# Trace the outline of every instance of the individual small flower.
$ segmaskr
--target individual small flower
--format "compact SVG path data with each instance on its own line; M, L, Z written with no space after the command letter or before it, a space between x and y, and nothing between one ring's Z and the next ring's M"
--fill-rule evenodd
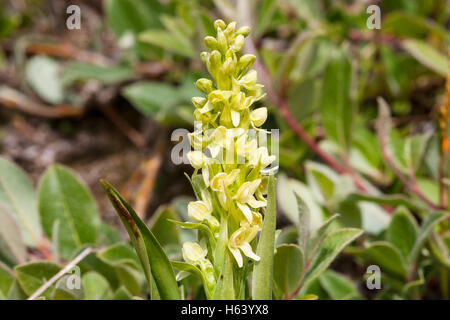
M217 219L212 215L212 207L211 200L207 198L204 192L202 192L202 198L205 200L193 201L189 202L188 207L188 215L190 218L199 222L207 222L214 230L219 227L219 223Z
M250 157L250 161L249 159L250 164L256 166L260 165L261 168L264 168L271 164L272 164L272 162L276 160L276 156L274 155L269 155L267 147L259 147Z
M261 182L261 179L257 179L250 182L244 182L238 190L236 194L232 199L236 200L236 204L242 212L247 219L250 224L253 220L253 215L251 210L248 205L249 205L253 208L260 208L266 206L267 202L258 200L254 196L254 195Z
M222 172L215 175L211 181L211 189L217 192L218 199L221 205L224 209L228 209L226 188L235 182L239 175L241 169L234 169L228 174Z
M228 246L230 251L233 255L240 269L243 265L243 259L241 253L241 251L248 257L256 261L260 261L260 257L255 254L252 249L250 242L255 238L257 233L260 229L260 227L244 222L239 229L234 232L230 238Z
M198 264L201 260L205 258L207 254L207 250L204 250L198 243L192 242L187 242L183 243L182 251L183 259L187 262L194 265Z
M200 151L192 151L188 153L187 156L193 168L194 167L196 169L200 169L204 166L206 158L206 156Z
M265 122L267 118L267 109L266 107L262 107L254 110L250 113L250 120L252 124L253 127L258 127L265 123Z

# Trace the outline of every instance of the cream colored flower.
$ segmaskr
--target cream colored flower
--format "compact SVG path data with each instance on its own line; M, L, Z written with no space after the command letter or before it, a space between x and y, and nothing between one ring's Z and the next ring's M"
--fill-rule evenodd
M257 209L266 206L267 202L258 200L254 196L254 195L261 182L261 179L257 179L250 182L244 182L238 190L236 194L233 198L236 202L236 204L247 219L249 223L252 223L253 217L252 211L250 207Z
M250 120L252 124L253 127L260 127L266 121L267 117L267 109L266 107L262 107L254 110L250 113Z
M204 250L198 243L192 242L186 242L184 243L183 244L182 251L183 259L187 262L195 265L199 263L200 263L201 260L205 258L207 254L207 250Z
M228 247L230 251L233 255L240 269L243 265L243 260L241 252L248 257L256 261L260 261L260 257L255 254L252 249L250 242L256 237L257 233L260 229L259 226L253 226L245 222L244 222L239 229L234 232L230 238L229 242Z

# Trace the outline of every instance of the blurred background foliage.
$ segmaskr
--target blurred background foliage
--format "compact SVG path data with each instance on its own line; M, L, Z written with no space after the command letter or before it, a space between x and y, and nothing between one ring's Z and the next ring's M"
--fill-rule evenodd
M450 3L446 0L384 0L380 1L276 0L235 1L227 0L127 0L83 1L6 0L0 3L0 160L0 201L6 209L0 211L12 228L0 227L0 297L18 298L28 296L38 288L35 271L43 272L40 278L54 275L60 268L59 263L76 255L88 244L99 245L100 251L91 254L82 262L84 292L72 297L118 298L144 296L145 284L136 255L122 239L117 222L98 184L99 178L106 178L119 187L127 199L144 218L149 218L152 230L173 257L180 256L179 243L191 239L193 234L168 223L166 219L187 219L186 205L192 194L182 172L190 170L188 166L176 166L170 161L172 129L182 127L192 130L192 96L199 95L193 82L206 74L200 60L204 36L214 34L213 22L217 17L251 25L254 46L246 49L258 54L261 80L270 94L262 103L269 106L270 114L266 128L280 128L280 171L278 175L279 245L296 242L299 215L294 192L300 196L310 211L312 228L317 229L336 212L340 219L332 219L331 227L361 227L366 232L326 272L302 290L301 296L315 295L321 299L377 298L396 299L448 299L450 287L450 238L448 213L450 88L448 57L450 38ZM372 264L380 265L383 274L381 290L366 290L366 267ZM81 7L81 30L68 30L66 9L72 3ZM381 7L381 30L371 30L366 25L370 3ZM82 207L75 205L60 217L57 198L62 204L75 192ZM82 219L87 227L65 231L66 219ZM14 206L2 181L12 186L24 208ZM46 297L67 298L68 290L55 286ZM15 229L22 230L14 241L7 241ZM52 262L28 262L44 257ZM54 166L55 161L72 168ZM25 169L24 173L5 158Z

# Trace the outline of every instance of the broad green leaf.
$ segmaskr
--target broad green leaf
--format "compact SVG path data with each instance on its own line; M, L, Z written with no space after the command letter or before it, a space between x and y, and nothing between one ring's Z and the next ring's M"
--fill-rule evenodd
M101 183L105 191L117 212L122 222L125 226L138 255L153 294L154 294L156 289L162 299L180 299L180 295L174 273L171 265L167 256L164 252L161 246L150 230L129 205L111 185L103 179ZM156 288L152 287L156 284Z
M432 232L430 233L429 242L431 251L433 254L441 264L447 268L450 268L450 247L447 246L442 236L440 235L436 232Z
M155 29L143 31L139 35L139 39L140 41L161 47L164 49L185 57L190 58L195 57L196 53L189 39L187 38L183 40L177 37L172 33L164 30Z
M387 240L399 249L404 259L406 260L412 249L416 240L418 229L417 223L405 207L399 207L396 211L392 219L387 232Z
M304 257L301 249L297 245L291 244L278 246L274 255L273 278L274 284L276 291L280 293L280 296L288 296L295 291L298 287L302 278L304 262Z
M433 47L427 43L423 41L415 39L407 39L402 42L403 48L412 55L415 59L428 68L439 74L444 77L447 75L448 65L448 60L445 55L441 53Z
M313 259L304 277L303 281L304 285L310 282L319 276L323 272L326 270L331 263L342 250L349 244L363 233L363 231L359 229L349 228L344 228L332 232L325 238L321 245L317 254Z
M51 300L82 300L84 296L84 292L81 283L81 279L79 278L80 274L75 274L71 275L67 274L57 280L53 290L50 296ZM76 282L76 286L72 287L68 285L74 285L74 277L77 277Z
M140 264L139 259L135 252L127 245L123 243L119 243L105 248L98 252L98 257L108 263L115 266L125 264L136 268Z
M179 228L173 223L169 221L169 219L176 220L180 218L178 216L171 206L162 206L154 213L149 223L151 230L162 246L173 244L178 245L180 244L180 235Z
M356 286L351 280L344 276L334 271L329 270L326 271L318 278L321 285L333 300L343 300L354 299L360 297Z
M317 251L319 249L321 244L327 235L327 231L334 220L336 219L341 215L337 214L334 214L329 218L319 227L315 230L313 232L311 236L308 244L308 248L306 252L306 260L309 261L313 258Z
M39 210L43 228L46 234L52 239L57 235L52 235L54 222L59 221L58 235L60 251L63 257L68 258L83 244L95 244L97 240L97 232L100 224L100 220L96 205L88 189L69 169L59 165L52 165L46 171L41 179L39 186Z
M106 67L85 63L77 62L73 62L68 64L65 68L61 80L64 86L70 85L74 83L74 82L91 80L94 79L104 84L111 84L123 81L129 79L133 77L134 73L132 69L128 67L116 66L110 66Z
M186 100L182 90L176 87L168 84L155 82L148 82L142 81L128 86L123 89L122 93L133 105L139 111L145 115L152 117L158 121L163 122L167 122L171 120L184 119L182 112L182 103Z
M297 201L299 214L298 235L298 244L302 252L306 252L308 247L308 243L310 236L310 213L308 208L305 204L302 199L299 195L295 194Z
M381 270L388 273L393 273L402 276L406 276L407 272L406 262L403 258L401 254L400 250L390 243L385 241L378 241L369 244L366 249L367 253L376 264L380 266Z
M111 289L109 285L107 280L100 274L96 272L91 271L83 275L81 280L84 292L84 300L106 300L111 299L112 295Z
M19 167L4 158L0 157L0 204L3 204L10 213L15 217L19 225L24 241L27 246L35 246L41 241L42 231L37 207L36 196L32 184Z
M275 238L276 220L276 203L275 176L269 176L268 189L268 199L267 197L268 204L265 213L264 220L256 252L256 254L260 257L260 261L256 262L253 270L252 285L252 299L255 300L271 299L272 295L273 262Z
M64 94L59 76L59 64L54 60L45 56L36 56L27 61L25 72L26 80L36 93L45 101L49 103L56 104L63 102L64 98Z
M444 212L432 212L426 216L426 217L423 221L415 242L412 248L408 257L408 263L415 263L428 237L433 230L434 227L441 221L449 217L449 214Z
M211 299L213 292L213 288L208 287L208 283L200 269L193 265L185 262L177 261L171 261L172 266L178 270L188 272L193 274L200 278L203 284L204 289L206 295L208 299Z
M106 19L109 26L117 36L121 36L127 32L131 32L136 33L154 27L162 26L159 17L160 13L164 12L164 6L158 1L135 0L131 1L127 0L106 0L105 7Z
M117 289L112 298L112 300L131 300L132 298L132 296L125 287L119 287L121 288Z
M50 262L38 261L34 261L29 263L17 266L14 269L18 280L21 287L28 296L32 295L36 291L46 282L51 279L54 275L60 271L60 267L57 265ZM42 295L48 298L52 290L53 286L46 290Z
M335 51L331 57L330 61L325 71L322 91L321 112L322 125L328 138L338 143L343 150L348 150L351 144L352 130L352 126L355 109L350 95L352 76L352 70L350 62L343 51Z
M323 210L315 200L312 192L306 185L299 181L288 177L282 174L280 174L277 180L277 192L278 204L282 211L289 219L292 222L298 227L299 217L298 207L295 194L297 194L301 196L310 213L310 222L311 228L316 228L320 226L326 218Z
M16 220L7 210L4 206L0 204L0 260L6 263L11 266L24 263L27 257L26 247L21 236L21 231Z
M404 206L411 210L416 211L423 211L428 209L419 202L415 201L415 200L400 194L384 195L375 195L377 196L363 194L359 193L353 193L348 195L346 199L350 201L361 201L370 202L382 205L386 204L392 206Z
M8 295L9 291L13 284L15 280L15 276L13 272L7 266L0 262L0 296L0 300L5 299L9 296Z

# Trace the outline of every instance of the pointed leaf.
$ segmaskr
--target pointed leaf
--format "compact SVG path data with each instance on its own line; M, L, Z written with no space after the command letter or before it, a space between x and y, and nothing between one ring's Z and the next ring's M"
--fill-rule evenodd
M260 261L256 262L254 267L252 285L253 283L252 292L252 300L258 300L271 299L272 295L273 262L275 238L276 218L276 201L275 178L272 174L270 177L269 175L268 192L268 203L264 218L262 230L260 236L256 254L260 257Z
M366 250L367 253L376 264L380 266L381 270L390 273L392 273L403 276L406 276L407 272L407 269L405 261L402 256L400 250L388 242L382 241L377 241L369 244Z
M406 260L412 249L416 240L418 229L417 223L405 207L399 207L396 211L392 219L387 232L387 238L393 245L399 249L404 259Z
M174 273L173 269L166 254L157 240L149 229L130 206L110 184L104 180L100 181L122 222L125 226L142 264L146 276L151 288L154 282L160 295L161 299L180 299L180 295Z
M344 228L332 232L327 236L320 247L317 255L313 259L305 275L303 285L305 285L313 280L319 276L322 272L326 270L331 263L342 250L349 244L363 233L363 231L359 229L349 228Z
M39 261L34 261L29 263L17 266L14 269L18 280L21 287L28 296L32 295L36 291L46 282L51 279L54 275L60 271L60 267L57 265L49 262ZM47 290L41 295L48 297L50 294L54 285Z
M288 244L277 247L274 257L274 269L273 273L274 285L279 293L285 297L294 292L300 283L303 272L304 259L302 251L297 245L292 244Z

